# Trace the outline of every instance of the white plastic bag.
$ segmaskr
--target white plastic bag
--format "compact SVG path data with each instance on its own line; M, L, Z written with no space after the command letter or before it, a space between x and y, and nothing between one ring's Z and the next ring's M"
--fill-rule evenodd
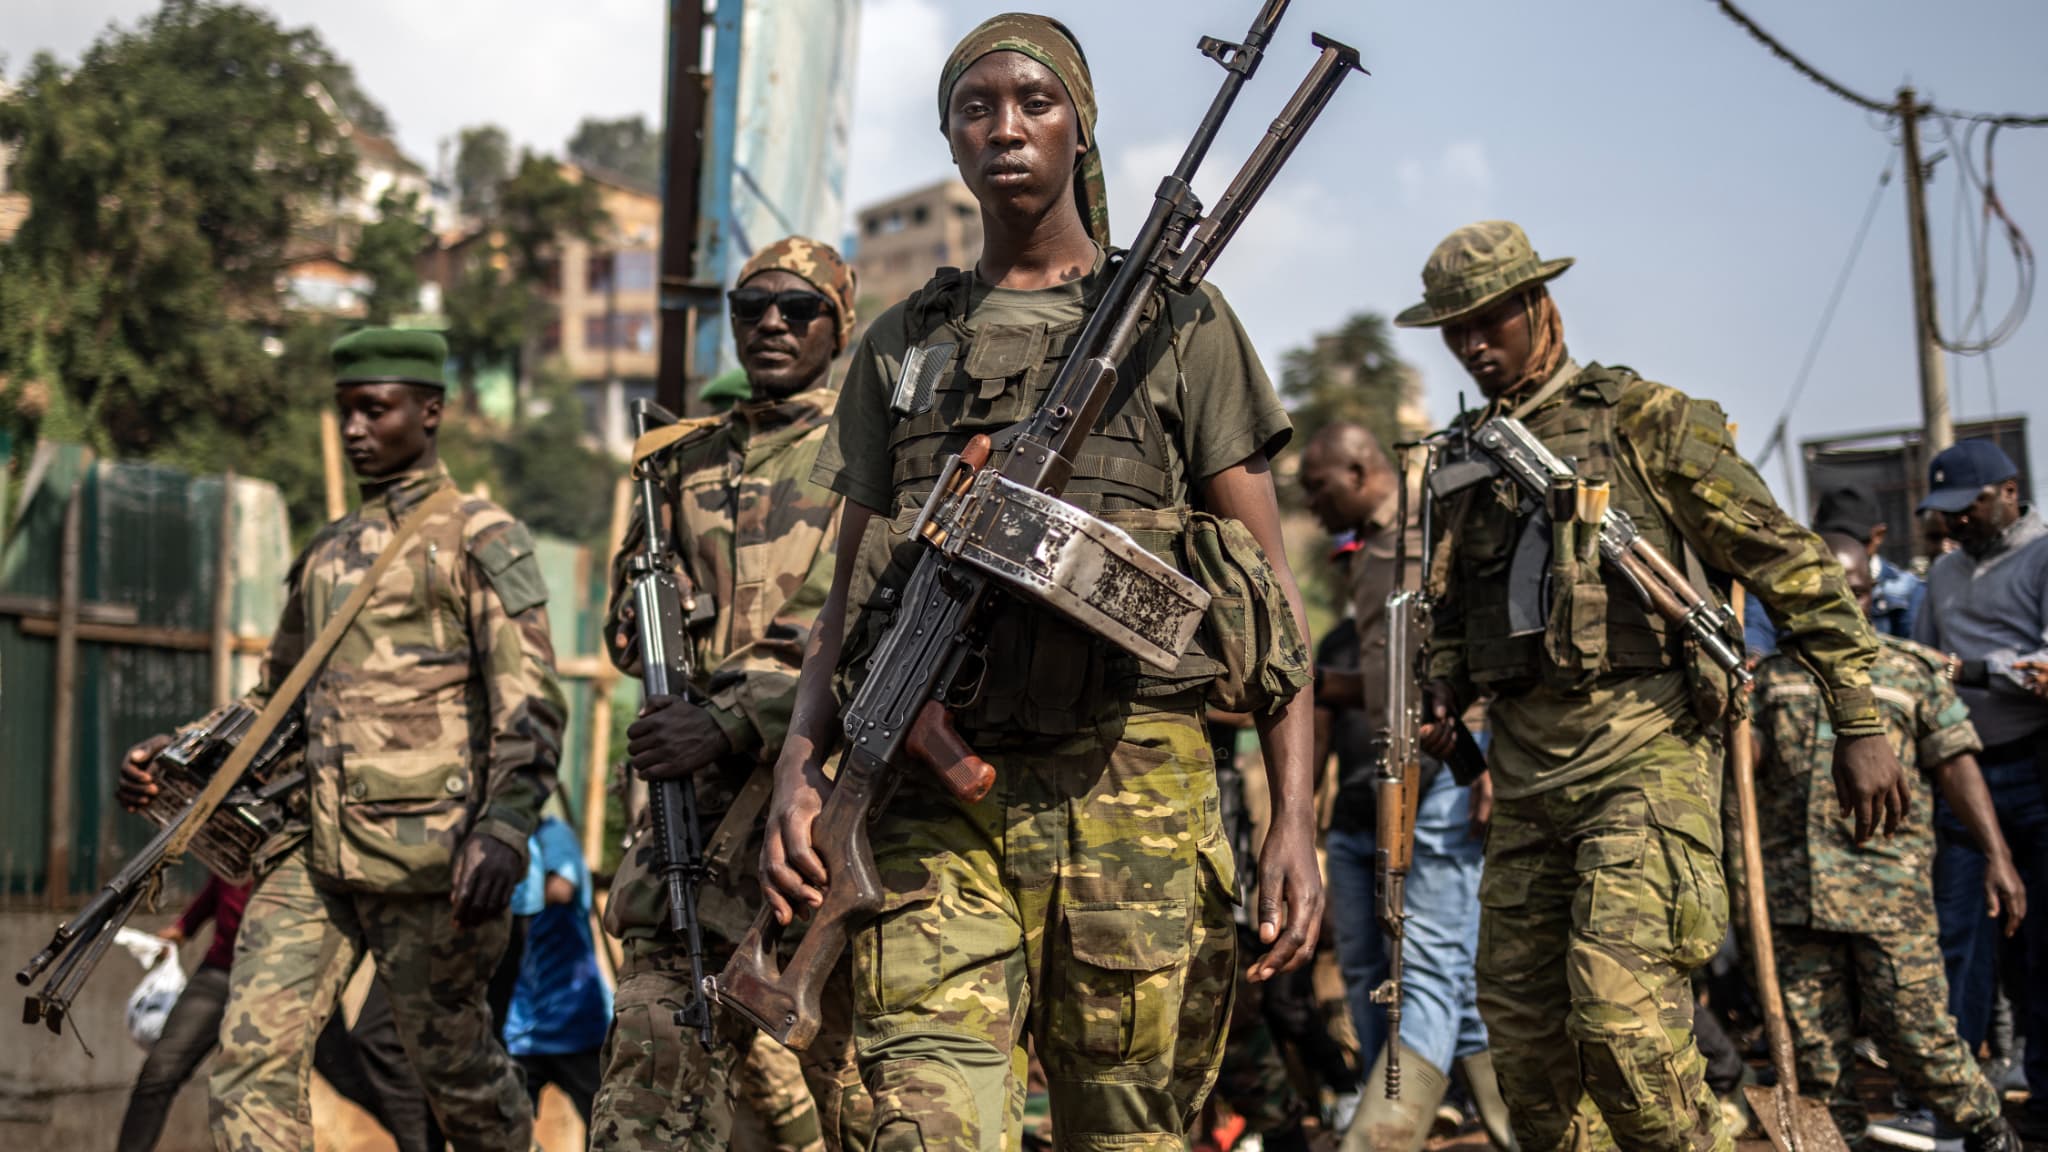
M185 989L186 976L179 962L177 947L160 937L124 926L117 934L116 942L127 949L146 970L145 975L132 992L127 1002L126 1015L127 1026L133 1040L146 1051L152 1048L159 1038L172 1007Z

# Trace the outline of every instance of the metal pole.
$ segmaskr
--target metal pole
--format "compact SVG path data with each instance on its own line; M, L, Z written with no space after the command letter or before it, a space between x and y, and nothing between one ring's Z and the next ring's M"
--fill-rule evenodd
M45 902L58 905L69 897L71 856L73 844L73 743L78 675L79 607L81 598L82 516L86 486L91 474L90 464L80 473L64 507L60 544L59 598L54 675L55 696L52 717L51 750L46 833Z
M212 606L210 663L212 683L212 703L217 708L233 699L233 655L232 612L235 584L234 574L237 474L231 469L222 475L223 489L215 560L216 564Z
M1952 445L1954 434L1945 377L1945 367L1937 338L1938 326L1924 191L1926 173L1920 153L1919 118L1927 109L1917 103L1915 91L1910 86L1899 89L1897 111L1902 125L1915 323L1915 338L1923 414L1925 452L1930 456Z
M662 171L662 229L659 260L659 318L656 402L676 413L687 410L692 292L696 276L696 243L699 227L707 79L702 67L704 0L671 0L669 7L664 149Z

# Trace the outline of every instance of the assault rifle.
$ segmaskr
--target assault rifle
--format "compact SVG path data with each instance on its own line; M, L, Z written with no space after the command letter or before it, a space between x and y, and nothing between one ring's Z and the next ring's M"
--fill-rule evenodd
M1425 766L1420 749L1426 653L1433 605L1427 591L1434 541L1431 501L1425 500L1422 512L1423 588L1397 588L1386 600L1387 660L1385 723L1377 742L1375 889L1377 913L1391 944L1388 977L1370 993L1373 1001L1386 1007L1389 1029L1384 1091L1387 1099L1399 1098L1401 1075L1399 1060L1405 930L1405 877L1412 864L1417 810L1430 776L1442 766ZM1484 755L1460 717L1452 716L1455 744L1449 766L1459 784L1468 784L1486 770ZM1397 506L1396 580L1406 580L1408 488L1404 455ZM1433 472L1438 444L1425 441L1425 476Z
M634 475L645 534L643 547L627 561L627 575L631 585L645 697L686 695L690 692L691 656L688 628L690 601L676 575L678 561L667 545L657 473L660 453L653 453L635 464ZM694 778L652 780L649 790L651 831L660 850L660 875L667 892L669 926L686 940L691 972L691 1001L675 1013L676 1025L695 1028L706 1048L713 1042L712 1020L704 971L702 939L696 904L697 887L703 876L702 839ZM632 406L636 441L655 427L676 424L676 417L650 400L639 399Z
M1735 626L1731 608L1699 592L1664 554L1640 534L1629 515L1620 508L1606 507L1585 519L1598 523L1597 550L1603 560L1637 596L1644 606L1677 626L1742 687L1754 679L1730 638ZM1440 499L1500 475L1507 475L1554 523L1579 517L1586 487L1570 464L1556 456L1518 420L1504 414L1484 420L1477 427L1454 435L1450 441L1460 458L1431 472L1431 493Z
M954 796L978 800L993 785L994 773L952 729L947 708L972 702L988 670L981 652L994 613L1019 610L1014 601L1042 604L1159 668L1174 666L1207 606L1204 590L1111 526L1058 499L1088 438L1116 390L1118 367L1134 348L1152 304L1162 291L1193 292L1358 59L1354 49L1316 35L1320 57L1224 194L1216 210L1206 216L1190 185L1242 85L1253 75L1288 1L1265 0L1242 44L1203 37L1199 49L1227 70L1222 85L1174 171L1161 182L1150 213L1128 252L1113 256L1111 281L1035 414L993 439L978 435L944 466L913 531L924 546L842 724L848 744L812 836L831 878L821 907L786 965L778 961L779 926L764 908L713 986L720 1001L788 1047L804 1049L819 1029L819 992L845 944L849 928L877 910L883 896L866 837L870 808L894 790L907 753L931 765Z
M169 846L191 818L192 802L256 720L257 712L239 703L222 708L164 748L151 763L160 790L143 814L160 825L158 833L73 917L58 927L48 945L15 975L20 986L31 986L46 970L50 973L41 990L25 997L24 1023L44 1022L58 1034L76 996L138 904L154 896ZM293 709L270 735L239 781L190 841L191 851L227 882L246 882L250 874L250 852L285 826L282 798L305 781L303 769L272 777L286 755L297 743L302 731L300 711Z

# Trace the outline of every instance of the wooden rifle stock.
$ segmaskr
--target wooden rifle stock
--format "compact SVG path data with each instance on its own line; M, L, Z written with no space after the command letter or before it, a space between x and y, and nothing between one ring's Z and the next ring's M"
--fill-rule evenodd
M881 906L882 890L869 848L868 815L871 804L893 783L894 770L862 748L844 755L833 788L812 828L813 844L830 877L823 904L811 913L809 927L787 963L779 963L777 947L784 929L765 906L716 982L720 1002L788 1048L801 1051L813 1041L822 1022L818 1006L828 978L846 944L849 928L875 913Z

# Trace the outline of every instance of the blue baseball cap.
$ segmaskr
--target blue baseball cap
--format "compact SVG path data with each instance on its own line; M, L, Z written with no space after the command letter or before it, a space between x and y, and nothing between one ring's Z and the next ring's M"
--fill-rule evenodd
M1958 442L1935 457L1930 466L1928 494L1918 507L1918 511L1936 510L1945 513L1958 513L1969 507L1985 487L1998 484L2017 476L2018 468L1994 441L1983 439L1972 439Z

